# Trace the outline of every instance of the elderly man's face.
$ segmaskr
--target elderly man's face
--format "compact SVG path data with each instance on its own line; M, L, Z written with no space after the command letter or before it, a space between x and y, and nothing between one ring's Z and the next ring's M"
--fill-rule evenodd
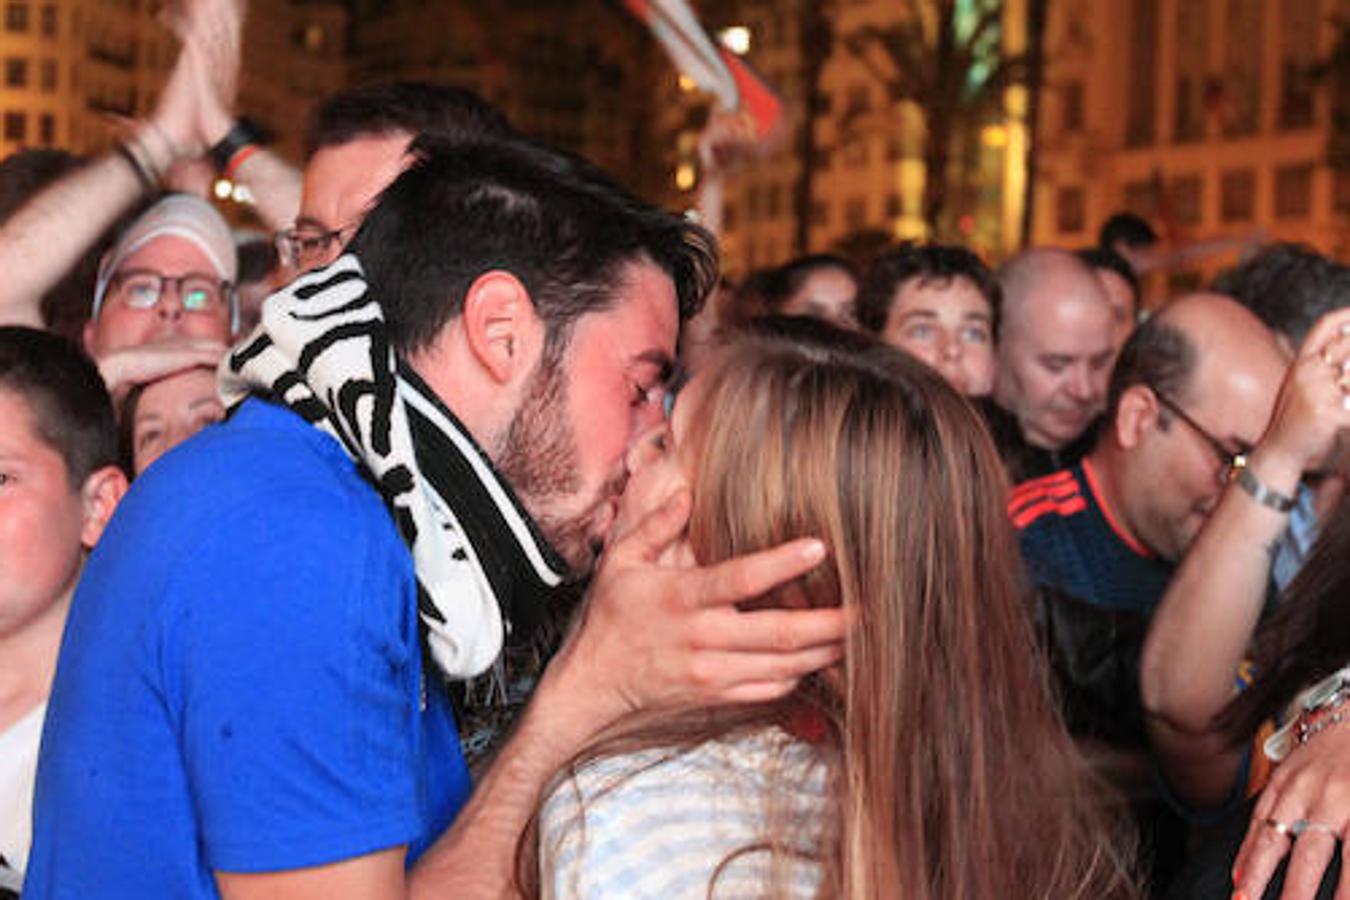
M1002 383L1001 399L1017 417L1025 439L1035 446L1057 450L1077 439L1102 408L1116 347L1113 314L1107 303L1070 297L1037 300L1036 308L1015 324L1010 322L999 342L999 379Z
M111 280L98 315L86 325L85 346L94 357L113 351L173 338L204 338L225 342L230 338L230 307L221 282L210 259L191 241L175 236L163 236L155 239L123 260ZM143 276L150 274L169 278L155 302ZM192 287L197 281L216 286L219 294Z

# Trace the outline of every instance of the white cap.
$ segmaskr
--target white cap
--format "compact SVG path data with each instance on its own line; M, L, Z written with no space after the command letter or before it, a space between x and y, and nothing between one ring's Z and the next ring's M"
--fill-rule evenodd
M158 201L133 222L122 234L115 245L105 255L100 264L93 303L92 317L98 316L108 285L122 263L130 256L156 239L172 236L187 240L200 250L210 262L217 276L223 281L233 283L237 276L237 254L229 227L218 211L204 200L190 194L171 194ZM232 325L237 311L231 298Z

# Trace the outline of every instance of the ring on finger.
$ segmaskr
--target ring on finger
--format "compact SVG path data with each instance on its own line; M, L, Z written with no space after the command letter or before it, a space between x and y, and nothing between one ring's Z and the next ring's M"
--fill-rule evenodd
M1277 820L1272 817L1265 818L1265 824L1278 834L1292 839L1296 839L1307 832L1314 831L1325 833L1339 840L1341 836L1338 830L1331 826L1323 823L1314 822L1301 818L1288 823Z

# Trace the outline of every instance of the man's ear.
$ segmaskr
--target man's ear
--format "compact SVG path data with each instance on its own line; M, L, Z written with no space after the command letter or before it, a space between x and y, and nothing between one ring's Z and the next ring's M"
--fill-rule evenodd
M505 384L532 370L535 364L536 346L541 343L542 329L531 298L524 286L512 273L494 269L479 276L469 287L463 304L462 323L466 340L476 360L495 381Z
M1120 396L1113 425L1117 440L1121 447L1128 449L1137 446L1146 434L1157 427L1160 407L1157 397L1153 390L1144 384L1135 384L1125 389Z
M86 479L81 489L83 509L83 523L80 540L86 549L92 549L99 539L120 501L128 489L128 481L121 469L115 466L106 466L91 473Z

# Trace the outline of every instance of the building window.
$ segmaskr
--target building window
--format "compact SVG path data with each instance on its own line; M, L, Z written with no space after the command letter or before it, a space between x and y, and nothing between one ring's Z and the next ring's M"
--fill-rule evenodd
M5 112L3 120L3 134L5 140L13 142L22 142L26 140L26 118L22 112Z
M53 115L49 113L42 113L39 119L39 134L40 143L44 146L52 146L55 142L55 120Z
M1080 187L1063 187L1058 190L1056 197L1056 216L1057 230L1062 234L1075 234L1081 232L1085 226L1085 197L1084 190Z
M1275 173L1275 195L1274 200L1275 214L1277 218L1305 218L1311 213L1313 165L1309 163L1279 167Z
M827 204L822 201L812 201L810 208L810 217L812 224L818 227L824 227L828 226L829 220L829 213Z
M1339 169L1334 172L1333 199L1333 208L1335 212L1342 214L1350 214L1350 169Z
M5 30L11 32L27 32L29 27L29 10L26 2L8 2L5 8Z
M1260 54L1252 50L1261 46L1261 0L1227 0L1227 38L1225 48L1224 79L1218 88L1225 135L1238 136L1255 133L1259 127L1260 107Z
M1313 69L1316 65L1317 34L1319 21L1318 0L1305 0L1283 6L1280 18L1283 29L1281 56L1281 80L1279 114L1279 127L1283 130L1294 130L1313 127L1315 114Z
M1156 49L1159 39L1159 0L1134 0L1129 39L1129 92L1127 100L1126 144L1130 146L1144 146L1154 142L1156 98L1156 76L1157 68Z
M1176 5L1176 26L1177 38L1174 63L1176 72L1173 138L1178 142L1201 140L1204 136L1208 81L1207 75L1208 41L1209 30L1207 26L1208 4L1196 2L1183 2Z
M757 184L750 184L747 189L745 194L746 204L746 215L747 221L752 223L756 221L760 218L760 186Z
M6 87L25 87L28 82L28 64L26 59L10 57L5 60L4 79Z
M1223 172L1221 179L1221 218L1224 223L1250 221L1254 218L1256 182L1255 172L1251 170Z
M782 187L779 183L774 183L766 186L767 208L767 217L772 220L777 218L781 215L782 199Z
M854 197L846 200L844 217L846 228L851 231L860 230L866 223L866 200L862 197Z
M903 214L902 199L898 192L890 192L886 198L886 216L893 219L899 217Z
M737 206L730 202L726 202L723 209L722 222L724 230L729 231L734 230L736 223Z
M40 73L39 77L40 87L44 92L53 92L57 89L58 69L57 63L52 60L42 60L40 68Z
M861 114L870 110L870 94L867 84L857 84L849 88L845 105L844 115L848 116Z
M1127 182L1124 187L1124 204L1125 209L1147 219L1155 217L1158 211L1157 185L1153 179L1142 180Z
M850 139L846 139L841 148L841 160L844 166L851 168L861 168L867 164L867 140L862 137L854 137Z
M41 32L44 37L53 37L57 36L58 30L58 9L56 5L48 4L43 6L41 13Z
M1199 175L1178 177L1171 182L1169 196L1174 216L1179 224L1191 226L1200 224L1203 216L1203 183Z
M1063 91L1063 131L1071 134L1082 132L1084 124L1084 87L1082 82L1074 81L1066 84Z

